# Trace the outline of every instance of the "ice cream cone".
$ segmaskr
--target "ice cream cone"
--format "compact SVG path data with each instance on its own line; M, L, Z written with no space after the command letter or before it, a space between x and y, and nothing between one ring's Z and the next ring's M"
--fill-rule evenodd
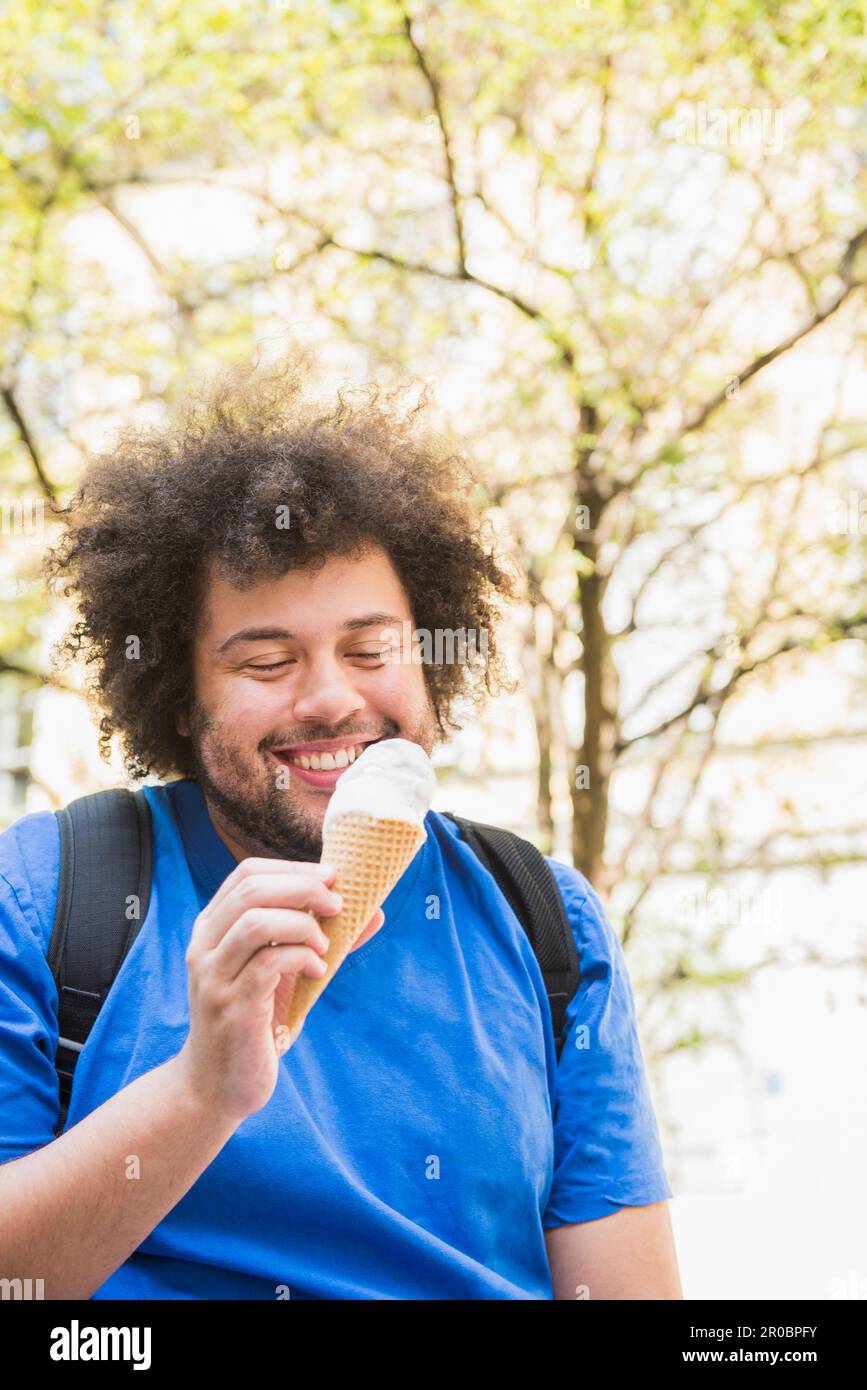
M320 924L331 944L324 958L328 968L321 977L297 976L286 1024L293 1042L310 1010L341 965L375 912L382 904L412 860L427 836L423 826L413 821L382 818L358 811L346 811L324 827L322 862L334 865L336 871L333 888L343 896L343 908L339 915L321 919Z

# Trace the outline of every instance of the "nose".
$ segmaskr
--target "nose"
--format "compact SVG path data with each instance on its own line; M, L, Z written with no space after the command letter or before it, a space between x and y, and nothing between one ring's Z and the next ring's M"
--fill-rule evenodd
M364 709L365 699L355 686L349 668L331 653L322 653L303 664L294 684L294 699L292 715L298 722L313 721L336 726L347 717Z

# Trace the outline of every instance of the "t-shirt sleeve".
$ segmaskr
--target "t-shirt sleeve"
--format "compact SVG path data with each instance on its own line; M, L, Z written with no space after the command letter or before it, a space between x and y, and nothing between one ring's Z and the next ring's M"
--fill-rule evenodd
M0 1164L34 1151L53 1140L59 1111L59 1088L54 1062L58 1033L55 984L47 960L46 915L37 904L39 892L51 875L51 828L40 812L38 830L48 852L31 876L24 866L21 856L21 838L18 825L0 834ZM29 830L37 817L27 817Z
M554 1171L549 1199L543 1217L543 1229L602 1218L624 1207L646 1205L673 1197L666 1173L639 1037L634 999L622 948L596 893L579 872L549 858L561 891L578 951L581 974L579 986L567 1009L567 1030L556 1074L554 1134Z

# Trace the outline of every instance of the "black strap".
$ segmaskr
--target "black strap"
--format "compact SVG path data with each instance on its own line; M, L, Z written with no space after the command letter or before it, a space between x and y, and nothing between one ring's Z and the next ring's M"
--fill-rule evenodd
M545 858L535 846L513 832L446 813L458 826L464 839L491 873L527 934L542 971L550 1005L558 1060L561 1054L566 1030L566 1009L578 986L580 975L578 955L572 930L556 880Z
M59 822L61 854L59 887L48 959L57 986L59 1039L55 1062L59 1080L60 1112L55 1134L60 1134L65 1124L77 1058L116 975L147 913L150 894L152 859L150 811L144 792L118 788L82 796L55 813Z

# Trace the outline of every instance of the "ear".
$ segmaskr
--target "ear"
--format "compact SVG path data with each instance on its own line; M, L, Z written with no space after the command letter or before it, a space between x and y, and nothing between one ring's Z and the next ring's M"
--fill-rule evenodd
M178 733L184 737L189 737L189 725L185 714L179 713L176 717L176 728Z

